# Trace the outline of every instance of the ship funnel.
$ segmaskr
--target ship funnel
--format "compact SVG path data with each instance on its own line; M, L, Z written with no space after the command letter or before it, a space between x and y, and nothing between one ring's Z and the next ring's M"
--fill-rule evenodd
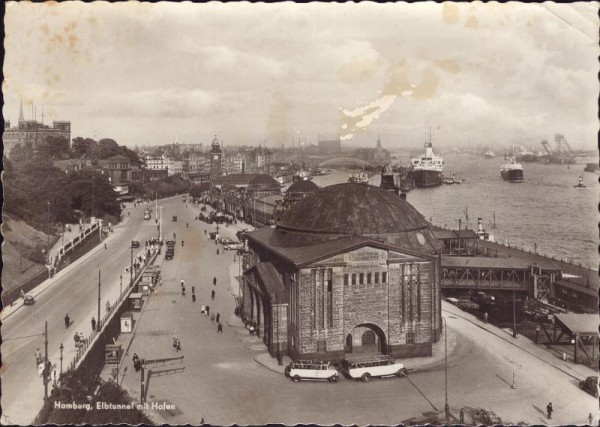
M485 231L483 229L482 218L478 218L478 232L482 233L483 232Z

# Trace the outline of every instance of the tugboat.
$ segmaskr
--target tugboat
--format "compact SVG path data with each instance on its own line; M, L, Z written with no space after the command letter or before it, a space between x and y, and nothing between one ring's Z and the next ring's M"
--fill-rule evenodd
M431 139L431 132L429 131L427 135L427 142L425 142L425 152L418 158L411 159L411 164L413 169L411 174L416 188L425 188L438 186L442 184L443 177L444 161L442 157L433 153Z
M455 178L454 174L453 174L449 177L444 176L443 182L447 185L460 184L460 181L456 179Z
M495 153L492 151L488 151L484 153L484 157L487 159L491 159L495 157Z
M512 157L507 157L507 162L501 166L501 176L505 181L518 182L523 182L523 166L515 160L514 156Z
M581 177L580 175L578 184L573 187L575 188L582 189L587 188L585 183L583 181L582 175Z

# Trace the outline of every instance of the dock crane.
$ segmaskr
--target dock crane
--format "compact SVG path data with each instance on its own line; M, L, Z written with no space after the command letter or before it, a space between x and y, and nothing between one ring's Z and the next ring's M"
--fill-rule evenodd
M543 146L546 152L550 155L554 154L553 153L551 148L550 145L547 140L543 140L541 143Z

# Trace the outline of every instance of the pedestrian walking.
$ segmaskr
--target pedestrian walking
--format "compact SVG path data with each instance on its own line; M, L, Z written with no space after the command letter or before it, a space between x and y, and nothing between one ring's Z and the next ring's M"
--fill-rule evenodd
M196 295L194 294L192 294L192 300L194 304L196 301Z
M192 286L192 294L195 294L195 286Z
M460 422L460 423L464 425L464 408L461 408L459 412Z
M215 296L215 292L214 288L211 292L211 299L214 300Z
M93 331L96 330L96 321L94 317L92 317L91 322L92 329Z
M254 334L254 328L253 324L251 324L249 330L250 335L253 336Z
M214 312L211 316L211 322L214 323L215 321L215 317Z
M206 309L206 316L209 316L210 312L210 308L207 304Z
M181 351L181 344L179 339L177 339L176 342L176 350L177 352Z
M593 417L591 411L588 416L588 423L591 427L593 421Z
M220 313L217 313L216 318L216 322L219 323L220 323Z
M546 408L547 413L547 417L548 419L552 419L552 415L553 409L552 402L549 402Z
M38 347L36 353L35 351L36 366L37 366L41 363L42 359L42 355L40 350Z
M221 323L217 323L217 333L222 333L223 331L222 325Z
M186 297L185 296L185 287L182 287L181 293L182 291L182 296Z
M177 338L173 337L173 349L176 350L177 348Z
M487 323L488 323L488 321L489 317L487 312L485 312L484 315L484 322Z
M216 277L217 276L213 277L213 284L215 287L217 283L217 279Z
M184 285L184 281L182 278L181 282L181 286L183 289Z
M206 313L206 309L205 305L202 305L201 308L201 315L205 315Z

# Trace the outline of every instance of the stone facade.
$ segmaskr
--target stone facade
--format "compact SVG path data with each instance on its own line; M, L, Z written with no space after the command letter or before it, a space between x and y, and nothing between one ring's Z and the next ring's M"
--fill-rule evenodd
M439 280L435 273L438 261L436 257L428 256L419 257L368 246L334 256L299 269L290 268L287 263L276 263L288 296L289 304L279 310L280 322L287 321L286 325L280 324L279 332L280 352L297 359L341 360L349 353L360 352L365 334L373 336L374 344L378 352L401 358L431 355L432 343L440 337L440 293ZM259 319L257 313L260 296L245 284L244 303L247 318ZM260 315L261 333L270 334L270 309L263 301ZM273 258L268 256L258 248L254 248L252 259L246 259L247 265ZM264 341L273 355L275 337L264 336ZM254 306L254 312L249 308Z
M256 323L271 354L276 351L296 359L310 359L335 361L358 355L385 354L398 358L431 356L433 343L439 340L441 331L440 246L433 236L425 219L401 198L377 187L355 184L345 184L320 189L302 199L285 214L280 225L256 230L248 235L248 253L244 256L243 313L246 319ZM385 219L380 216L387 211L391 215Z

